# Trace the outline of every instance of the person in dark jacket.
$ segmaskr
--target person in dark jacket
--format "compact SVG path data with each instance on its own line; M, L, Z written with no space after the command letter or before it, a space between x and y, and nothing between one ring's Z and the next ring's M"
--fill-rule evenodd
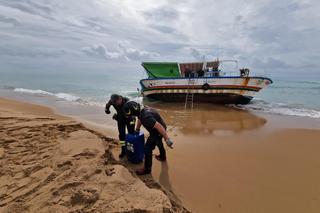
M121 158L125 156L125 152L126 146L125 148L126 128L127 128L128 133L133 134L134 134L135 126L135 118L132 116L125 116L123 112L123 105L129 101L129 99L125 97L123 97L117 94L112 94L114 95L111 95L110 99L106 104L105 108L105 112L106 114L110 114L110 107L113 106L117 113L113 115L113 119L117 121L118 130L119 134L119 139L121 147L121 152L119 156Z
M156 159L160 161L166 161L166 153L162 141L163 137L167 145L171 148L173 148L173 143L170 139L167 133L166 129L167 127L165 123L158 112L154 109L147 107L143 108L137 103L133 101L128 101L130 102L125 103L123 107L124 112L126 116L137 116L138 118L136 130L139 132L142 124L150 134L145 144L144 150L145 158L144 167L135 171L139 175L150 174L152 167L152 153L156 146L159 148L160 154L156 156Z
M202 69L200 69L197 71L198 77L203 77L204 75L204 70Z

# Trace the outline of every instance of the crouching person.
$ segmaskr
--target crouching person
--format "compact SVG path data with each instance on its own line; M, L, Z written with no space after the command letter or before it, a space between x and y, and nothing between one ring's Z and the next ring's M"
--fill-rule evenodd
M137 103L133 101L128 101L130 102L125 103L123 107L124 112L126 116L137 116L138 118L137 126L136 131L139 131L142 124L150 134L145 144L144 150L145 154L145 158L144 167L135 171L139 175L150 174L152 167L152 153L156 146L158 147L160 154L156 156L156 160L157 159L161 161L166 161L166 152L163 145L162 139L163 137L167 144L171 148L173 147L173 143L167 134L166 129L166 125L158 112L154 109L147 107L143 108Z
M106 114L110 114L110 108L112 105L115 109L117 113L113 115L113 119L117 121L117 125L119 134L119 139L121 147L121 153L119 154L119 158L123 158L125 156L125 152L126 148L125 145L126 131L126 127L129 134L134 134L135 126L135 117L131 116L125 116L123 110L123 105L129 101L129 99L116 94L112 94L114 95L111 95L110 99L106 104L105 108L105 112Z

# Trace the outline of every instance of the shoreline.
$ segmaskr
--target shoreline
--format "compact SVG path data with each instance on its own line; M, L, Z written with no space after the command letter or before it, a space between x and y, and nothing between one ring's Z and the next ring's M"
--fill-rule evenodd
M0 89L0 97L21 101L33 104L37 104L48 107L60 114L66 115L82 122L85 122L105 131L109 134L112 134L118 130L115 127L114 122L111 118L111 116L106 116L103 110L104 106L103 103L101 106L91 105L69 101L64 100L45 95L37 94L21 93L10 90ZM255 111L250 109L227 106L227 107L219 105L205 104L199 104L200 108L208 109L209 107L214 106L212 110L216 109L220 110L223 108L229 111L238 111L247 112L251 114L259 116L267 120L278 120L271 125L277 125L277 127L282 128L287 125L291 128L295 127L300 128L311 128L315 127L320 129L319 118L315 118L306 116L280 114L260 111ZM165 112L167 107L167 103L147 102L145 104ZM181 104L169 103L169 110L184 111L184 104ZM116 112L111 109L111 113L115 113ZM284 123L285 120L285 124L278 124L278 122ZM294 121L299 121L298 124ZM300 125L301 121L303 124Z
M99 212L106 211L116 212L120 211L175 212L188 212L173 196L151 178L140 178L134 175L134 171L124 162L120 162L113 157L113 149L118 146L117 141L71 118L55 113L52 109L42 106L8 99L0 98L0 120L2 128L1 133L0 161L2 166L0 190L1 192L0 211L7 212L28 211L32 212L40 210L45 211L95 211Z
M320 109L318 106L317 101L312 100L304 102L289 102L284 97L284 101L278 100L271 101L269 98L265 99L263 94L261 97L257 96L247 105L233 106L233 108L236 108L264 114L265 113L275 115L295 116L300 117L315 118L320 119ZM67 93L54 91L57 89L50 90L34 89L9 86L2 86L0 89L0 96L12 97L27 96L31 97L32 96L37 98L41 97L48 100L48 99L68 102L81 105L85 105L98 106L103 107L106 96L102 98L101 94L97 96L95 94L91 94L90 96L77 93ZM131 92L128 91L123 95L128 96L132 99L139 102L144 99L139 98L139 93L131 91ZM40 100L36 100L37 102Z

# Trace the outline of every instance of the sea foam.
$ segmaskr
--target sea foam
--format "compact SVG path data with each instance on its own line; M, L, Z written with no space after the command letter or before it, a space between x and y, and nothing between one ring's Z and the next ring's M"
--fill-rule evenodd
M305 117L316 118L320 118L320 110L307 108L301 106L297 106L281 103L269 103L263 100L256 98L249 104L240 106L239 108L248 110L259 111L274 114Z
M53 93L38 89L34 90L33 89L19 88L15 88L13 89L15 92L26 93L37 95L52 96L53 96L59 99L65 100L67 101L80 102L83 100L79 97L75 96L71 94L65 93Z

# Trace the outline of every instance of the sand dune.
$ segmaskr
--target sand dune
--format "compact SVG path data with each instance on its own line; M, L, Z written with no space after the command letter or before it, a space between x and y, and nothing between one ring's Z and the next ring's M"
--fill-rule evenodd
M117 146L117 141L106 137L101 134L87 128L81 124L65 117L54 114L50 109L29 104L0 99L0 162L1 166L0 175L0 212L141 212L182 212L186 210L161 191L161 187L152 180L146 179L148 186L125 167L115 160L111 151L113 147Z

